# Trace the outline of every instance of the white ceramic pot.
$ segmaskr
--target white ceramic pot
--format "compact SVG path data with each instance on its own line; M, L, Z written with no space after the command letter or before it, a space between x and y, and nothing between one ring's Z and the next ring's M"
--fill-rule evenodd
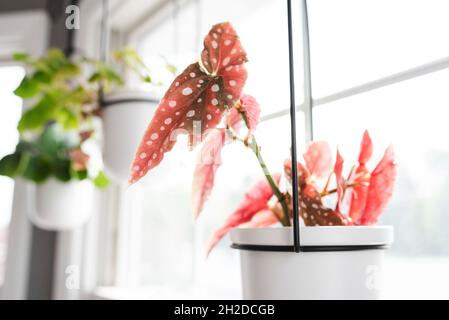
M104 141L103 150L103 159L107 175L117 182L122 183L126 182L128 178L132 161L139 143L155 111L159 101L155 96L147 92L126 90L128 91L122 91L114 92L105 96L103 107L103 137Z
M30 220L37 226L43 229L58 231L72 229L81 226L89 219L93 212L93 205L94 187L90 181L79 181L64 183L58 181L54 179L49 179L48 181L36 186L34 197L34 207L28 210Z
M231 231L231 239L234 247L247 248L240 250L243 299L380 299L383 260L385 248L393 242L393 228L389 226L380 226L358 227L301 227L301 246L311 249L324 251L303 252L297 253L291 252L257 251L252 249L259 249L272 250L272 246L290 246L293 242L292 228L239 228ZM259 246L269 246L264 248Z

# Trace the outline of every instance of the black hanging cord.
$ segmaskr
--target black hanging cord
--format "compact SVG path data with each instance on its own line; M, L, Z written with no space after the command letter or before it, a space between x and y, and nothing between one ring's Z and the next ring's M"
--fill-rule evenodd
M74 48L74 43L75 29L73 28L69 28L67 31L67 41L66 46L64 50L65 55L70 58L71 56L75 54L76 50L75 46ZM79 1L77 0L72 0L68 3L71 5L73 5L77 6Z
M296 135L296 114L295 91L294 72L293 43L292 8L291 0L287 0L288 24L288 34L289 56L290 93L290 108L291 130L291 155L292 179L293 213L293 232L294 252L301 252L300 239L299 212L298 189L297 164Z

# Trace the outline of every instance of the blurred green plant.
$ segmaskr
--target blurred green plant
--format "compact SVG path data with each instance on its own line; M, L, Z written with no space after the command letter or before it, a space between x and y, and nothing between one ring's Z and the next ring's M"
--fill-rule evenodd
M40 184L50 177L63 181L91 179L97 187L103 188L110 184L104 172L89 173L88 164L90 156L84 152L82 147L85 141L94 137L97 130L93 120L101 115L101 95L124 85L125 81L121 74L128 70L138 75L141 81L156 85L152 80L149 69L133 48L125 48L112 52L113 61L109 63L85 57L70 60L60 49L50 49L44 57L34 58L25 53L15 53L12 58L26 66L28 72L14 92L19 97L28 101L29 106L23 114L18 124L20 139L15 151L0 160L0 175L12 177L21 177Z
M102 171L97 172L93 175L89 170L88 165L89 156L80 148L81 142L80 137L63 131L60 127L54 124L51 124L46 126L41 135L31 142L21 139L17 145L15 151L0 160L0 175L8 176L14 178L19 176L36 183L41 183L52 177L60 181L65 182L72 180L83 180L91 178L94 183L97 187L103 188L107 186L109 182Z

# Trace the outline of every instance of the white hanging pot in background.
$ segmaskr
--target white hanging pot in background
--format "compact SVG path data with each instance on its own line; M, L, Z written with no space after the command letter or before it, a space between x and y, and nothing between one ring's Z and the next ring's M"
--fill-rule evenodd
M89 219L93 212L93 205L94 187L91 181L73 181L66 183L61 182L54 179L49 180L36 186L33 201L35 207L28 210L30 220L37 226L43 229L58 231L72 229L81 226Z
M231 231L231 240L234 248L240 249L241 271L244 299L380 299L383 258L385 250L393 241L393 228L389 226L345 227L320 227L300 227L301 246L305 252L296 253L290 251L293 241L292 228L238 228Z
M129 177L130 167L139 143L155 111L159 101L155 96L148 92L126 90L114 92L105 96L103 104L103 138L104 142L103 149L103 157L106 173L114 180L119 183L125 183Z

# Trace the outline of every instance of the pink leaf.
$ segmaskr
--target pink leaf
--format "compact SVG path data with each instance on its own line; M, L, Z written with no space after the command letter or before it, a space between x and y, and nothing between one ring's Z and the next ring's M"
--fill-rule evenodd
M298 167L299 209L300 214L306 226L314 226L318 225L322 226L337 225L342 225L346 224L344 217L338 212L324 206L320 194L316 189L314 185L309 182L309 171L300 163L298 163ZM284 163L284 169L286 177L291 181L292 172L291 171L291 160L287 159Z
M350 191L349 216L354 224L360 224L360 220L365 208L366 204L369 183L370 177L369 171L366 166L366 164L372 156L373 150L373 146L372 141L367 130L364 133L360 147L360 151L358 161L359 163L352 176L353 182L355 185Z
M304 154L304 158L306 163L306 166L311 175L315 176L317 178L323 178L328 176L332 172L333 164L332 153L330 148L327 142L322 141L311 143L308 148Z
M240 129L242 125L242 117L239 111L235 108L231 108L231 109L229 112L226 120L226 124L230 127L235 131L238 132Z
M90 158L90 156L84 152L79 148L78 149L74 149L70 150L69 155L70 159L71 159L74 170L78 171L87 170L88 162Z
M255 214L260 211L268 208L267 202L272 198L273 192L267 180L264 178L255 185L245 194L245 198L240 204L237 210L227 218L223 226L216 231L211 238L208 245L207 252L209 253L215 246L229 231L231 229L251 220ZM273 174L273 178L278 184L280 179L281 174Z
M359 165L354 173L355 178L352 182L356 184L350 191L349 216L354 224L360 224L360 220L363 214L366 204L367 199L370 176L369 172L365 165Z
M322 202L319 192L315 189L313 185L308 184L300 190L299 195L300 214L306 226L332 226L345 225L346 221L340 213L329 208L326 208Z
M252 132L254 132L259 122L260 116L260 107L258 103L255 98L249 95L243 95L240 100L240 105L242 110L245 114L248 122L249 130Z
M397 173L397 170L394 158L394 151L392 146L388 146L383 157L371 174L370 183L368 191L366 205L364 213L361 219L361 223L364 225L369 225L377 222L378 218L383 211L385 207L392 195L394 185Z
M240 100L240 102L236 104L234 108L232 108L229 114L227 121L228 125L231 126L234 130L238 131L240 129L241 123L243 119L241 113L245 114L248 123L249 131L254 132L259 122L260 116L260 107L258 103L255 98L249 95L243 95Z
M306 185L310 177L310 173L308 171L302 164L298 162L297 164L298 182L299 187L301 188ZM291 159L286 159L284 162L284 172L286 177L291 184L292 181L292 166Z
M373 146L372 141L369 134L367 130L365 130L362 140L360 150L359 156L358 160L359 164L363 165L367 163L371 157L373 152Z
M345 189L345 181L342 175L344 161L341 155L340 154L338 148L337 151L337 156L336 161L334 167L334 173L336 178L337 186L337 202L336 211L341 212L341 204L344 197Z
M176 136L181 133L189 134L189 145L194 146L202 139L207 129L215 128L220 121L226 108L231 108L240 98L241 92L247 78L247 74L244 64L246 60L246 54L231 24L223 23L214 26L205 39L200 62L192 64L180 75L174 80L157 109L154 116L149 125L139 146L131 168L130 183L134 183L162 161L165 152L170 151L176 142Z
M253 216L251 220L241 225L240 226L240 227L249 228L256 228L267 227L279 222L279 220L272 211L268 209L265 209L260 211Z
M213 129L207 136L204 141L202 148L199 153L194 173L192 192L192 200L194 217L197 218L201 211L205 202L210 194L214 185L215 175L218 168L221 164L221 151L224 145L225 135L224 129Z

